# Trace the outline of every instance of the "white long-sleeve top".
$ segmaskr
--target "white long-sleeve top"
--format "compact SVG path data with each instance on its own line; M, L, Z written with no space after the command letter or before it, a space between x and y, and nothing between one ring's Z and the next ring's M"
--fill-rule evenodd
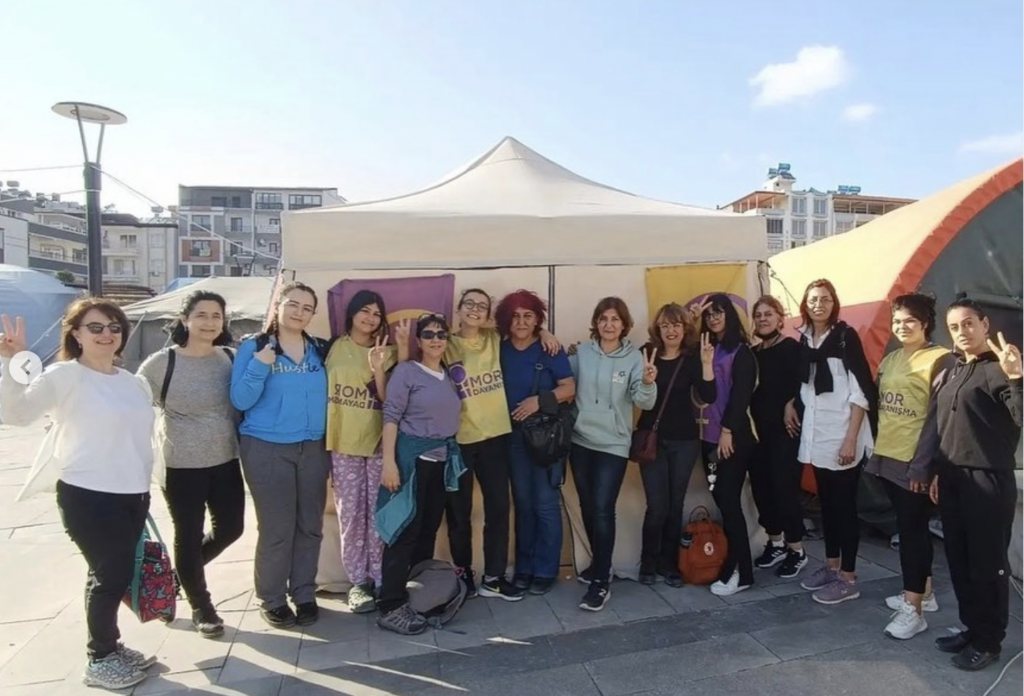
M113 374L105 374L86 367L75 361L60 362L49 367L29 385L22 385L12 378L8 359L0 360L0 420L7 424L25 426L49 415L54 424L40 449L25 486L17 497L22 500L36 493L52 490L57 479L74 486L101 492L124 494L141 494L149 491L154 459L152 440L155 416L148 383L120 368Z
M827 363L831 371L833 380L833 391L820 394L815 394L814 379L817 366L812 362L808 381L801 384L800 395L804 407L798 455L798 460L803 463L811 463L816 467L832 470L843 470L859 464L863 457L872 453L873 439L867 412L863 418L858 435L853 464L845 467L839 465L839 453L849 427L853 405L868 411L869 403L855 376L847 371L841 358L828 358ZM819 348L831 331L826 332L816 340L808 329L803 329L812 348Z

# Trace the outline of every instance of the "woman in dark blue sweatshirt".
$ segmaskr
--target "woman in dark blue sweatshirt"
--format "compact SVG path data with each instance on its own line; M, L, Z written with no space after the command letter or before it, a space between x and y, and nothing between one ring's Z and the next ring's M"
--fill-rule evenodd
M326 419L327 377L324 365L327 343L304 332L317 309L317 297L312 288L294 281L282 287L276 298L272 320L267 331L241 341L233 368L231 386L231 403L245 415L239 431L241 462L257 513L258 533L254 572L256 593L261 602L261 616L269 625L280 628L314 623L318 617L315 591L324 512L331 461L324 442ZM294 612L285 599L289 594L295 606Z

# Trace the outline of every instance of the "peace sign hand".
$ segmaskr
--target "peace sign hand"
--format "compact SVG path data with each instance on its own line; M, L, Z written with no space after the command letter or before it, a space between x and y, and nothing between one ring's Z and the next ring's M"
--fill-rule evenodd
M0 319L2 322L3 331L0 335L0 357L7 358L12 358L17 354L27 349L27 340L24 320L21 316L17 316L12 324L8 315L2 315Z
M648 356L647 349L642 349L643 365L643 373L642 382L647 385L651 385L655 382L657 375L657 368L655 364L657 349L653 349Z
M375 373L381 372L387 356L387 352L386 348L388 340L387 335L377 336L374 342L374 346L368 352L368 359L371 370Z
M400 345L404 344L408 344L411 332L411 320L407 318L397 322L394 330L396 343Z
M707 332L701 333L700 350L700 359L703 366L712 366L715 351L715 347L710 338L710 334Z
M987 341L989 348L998 355L1000 366L1008 379L1020 379L1024 374L1024 367L1022 364L1021 353L1019 349L1006 341L1002 332L997 332L997 338L998 344L989 339Z
M694 321L699 322L704 312L708 310L713 304L706 298L691 304L688 309Z

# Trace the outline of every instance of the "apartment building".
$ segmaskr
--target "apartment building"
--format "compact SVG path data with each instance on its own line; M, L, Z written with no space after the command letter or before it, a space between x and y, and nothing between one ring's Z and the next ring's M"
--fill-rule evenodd
M53 274L63 271L70 273L77 282L85 283L88 275L87 258L87 238L84 220L62 214L42 216L37 214L36 209L39 200L29 192L17 189L16 182L8 182L8 189L0 192L0 226L3 230L3 262L19 265Z

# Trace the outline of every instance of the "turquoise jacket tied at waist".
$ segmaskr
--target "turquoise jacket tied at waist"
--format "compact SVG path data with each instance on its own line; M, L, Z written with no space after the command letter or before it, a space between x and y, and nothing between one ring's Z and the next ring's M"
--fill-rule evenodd
M447 457L444 466L445 489L449 492L458 491L460 478L466 470L461 451L454 437L439 439L416 437L399 432L396 445L396 459L402 486L393 493L382 486L379 488L375 514L375 521L378 534L385 544L393 545L416 515L416 462L421 455L442 446L447 447Z

